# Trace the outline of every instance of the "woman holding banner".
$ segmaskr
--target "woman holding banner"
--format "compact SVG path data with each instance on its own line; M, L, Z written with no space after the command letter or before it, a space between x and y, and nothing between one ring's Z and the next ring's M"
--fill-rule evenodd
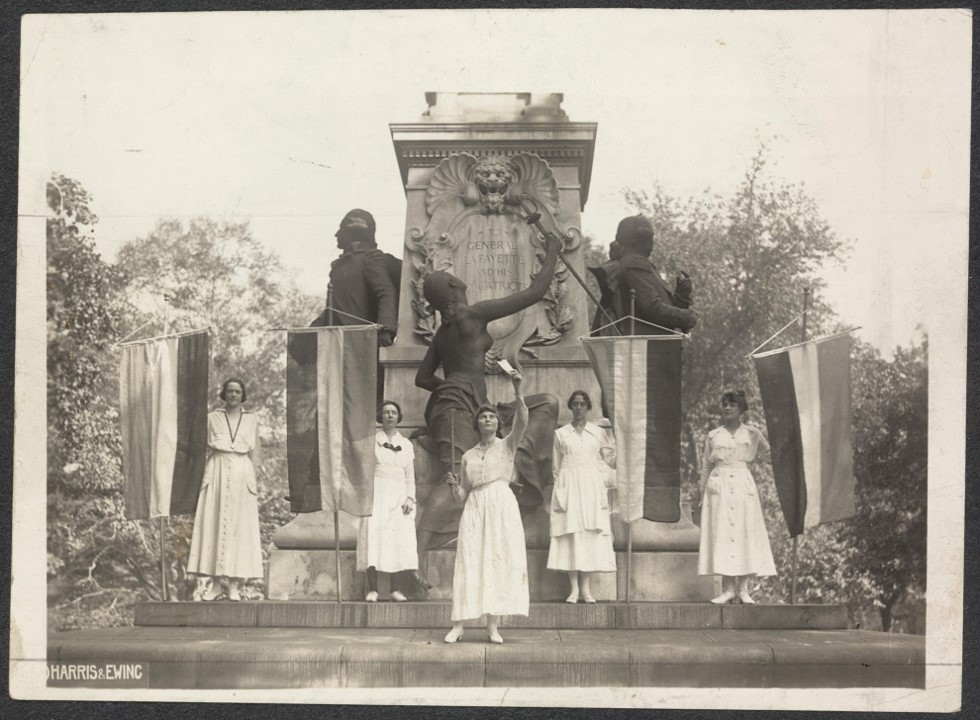
M241 406L247 397L244 381L231 377L223 383L220 395L226 406L208 414L208 454L198 501L187 567L187 573L215 578L212 588L200 598L211 601L221 595L220 578L226 578L228 599L234 601L241 600L240 585L244 580L262 577L263 573L257 497L256 467L262 464L257 416Z
M415 528L416 495L413 444L397 431L397 425L402 419L401 407L394 401L384 399L378 412L378 419L382 426L375 436L375 465L372 516L361 518L356 551L357 570L366 572L368 588L366 602L378 602L377 572L394 573L417 570L418 565ZM397 574L392 576L391 597L397 602L407 602L407 597L397 585Z
M742 416L749 410L744 390L724 392L721 399L722 425L708 433L703 454L700 481L702 512L699 558L699 575L722 574L723 593L711 601L716 604L732 602L737 598L741 603L754 604L747 587L751 576L775 576L776 571L756 485L748 466L760 454L769 455L769 443L758 429L742 423Z
M587 421L587 412L592 409L592 401L584 390L576 390L569 397L567 405L572 412L572 422L558 429L555 434L552 466L554 477L550 519L550 545L547 563L549 569L567 572L570 583L570 594L565 602L578 603L581 579L581 598L586 603L596 603L591 593L591 576L593 572L615 572L617 568L612 536L606 479L611 476L606 467L615 467L616 458L615 449L602 429Z
M459 525L453 582L452 627L444 642L453 643L463 636L463 621L487 615L488 639L494 643L504 643L498 628L498 615L528 615L529 597L525 536L519 507L510 485L515 476L514 457L528 425L528 409L521 392L522 375L515 371L512 375L517 407L512 432L502 439L497 437L499 420L496 409L489 405L479 406L473 423L480 437L478 444L462 455L460 478L451 473L447 480L455 498L465 501Z

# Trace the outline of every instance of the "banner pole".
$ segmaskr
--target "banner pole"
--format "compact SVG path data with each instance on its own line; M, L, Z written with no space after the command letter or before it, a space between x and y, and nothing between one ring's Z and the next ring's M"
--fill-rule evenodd
M335 545L335 564L336 578L337 600L338 605L342 603L342 589L341 570L340 553L339 530L339 512L336 508L333 513L334 521Z
M334 523L335 549L335 567L336 589L337 595L336 600L338 604L342 604L342 587L340 553L339 528L339 510L335 508L333 514ZM328 283L326 299L327 321L327 326L333 326L332 288L332 284Z
M161 599L166 602L170 600L166 564L166 529L163 516L158 517L159 533L159 556L161 579ZM166 293L163 295L164 305L163 331L165 335L170 332L169 313L169 305L172 299L170 295Z
M790 592L790 604L795 604L798 572L798 544L799 536L793 536L792 541L791 585ZM807 338L807 314L809 306L810 292L810 287L804 287L802 323L802 342L806 342Z
M632 521L628 521L627 526L627 566L626 581L625 602L629 605L631 596L632 572ZM636 289L630 289L630 335L635 335L635 313ZM630 498L631 503L632 505L632 498Z
M159 526L159 535L160 565L161 587L161 598L164 602L169 600L169 589L167 579L165 555L165 533L164 516L158 516Z

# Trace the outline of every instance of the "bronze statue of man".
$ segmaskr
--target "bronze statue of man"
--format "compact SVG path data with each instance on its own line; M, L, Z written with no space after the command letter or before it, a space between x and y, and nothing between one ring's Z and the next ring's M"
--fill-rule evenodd
M644 322L635 323L633 333L645 335L668 334L673 328L686 332L693 328L697 321L697 314L690 309L692 302L692 283L689 275L682 271L675 281L675 287L672 292L661 278L650 258L653 248L654 233L650 221L641 215L624 218L619 224L614 242L621 256L597 268L591 268L600 286L602 306L614 321L629 316L631 305L631 290L635 292L635 317ZM594 332L609 322L601 309L596 315L593 327ZM600 335L617 335L616 328L606 327L599 331ZM626 328L619 327L620 332L627 332Z
M401 261L393 256L378 249L375 237L376 225L372 214L362 209L353 209L344 216L335 235L338 247L343 251L340 257L332 263L330 274L332 293L329 306L311 323L311 327L358 325L368 322L379 324L378 345L384 348L391 345L397 332L397 324ZM384 388L384 373L382 364L377 361L377 403L381 404Z
M431 443L438 452L441 481L432 488L418 522L419 573L425 580L427 572L427 551L438 537L440 546L453 538L458 530L462 506L454 497L446 480L450 473L458 475L462 454L478 443L479 436L473 423L477 409L487 402L485 355L494 342L487 328L490 322L522 311L543 298L554 275L560 244L556 237L546 238L546 254L540 271L526 289L505 297L468 304L465 285L459 278L442 271L431 272L424 281L423 294L428 303L440 313L441 323L417 372L415 385L432 393L425 409L425 416ZM544 485L550 481L550 459L558 412L558 400L547 393L525 397L529 412L529 423L515 460L517 478L521 488L517 501L524 507L540 505ZM505 422L514 413L501 403L501 419ZM434 374L441 365L443 378Z
M332 321L329 307L311 325L318 327L332 325L357 325L373 321L382 326L378 333L378 344L383 347L391 346L397 331L398 304L401 261L378 249L375 237L376 225L373 216L365 210L355 209L345 214L335 235L342 254L331 266L330 279L332 290Z

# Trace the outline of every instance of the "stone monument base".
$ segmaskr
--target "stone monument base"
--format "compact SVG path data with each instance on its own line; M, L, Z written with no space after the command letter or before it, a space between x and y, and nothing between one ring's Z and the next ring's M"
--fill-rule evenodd
M630 601L704 601L720 593L719 582L714 576L697 576L697 552L633 552ZM336 575L334 550L284 550L274 549L270 555L267 580L267 599L272 600L336 600ZM566 573L546 569L547 550L527 550L530 598L532 602L560 602L566 598L569 589ZM430 600L451 600L455 551L447 548L429 551L429 578L434 586L427 596ZM616 552L618 573L595 573L592 583L592 594L599 601L624 601L626 597L626 552ZM363 600L366 593L365 575L355 571L355 551L341 549L341 587L344 600ZM379 577L379 592L383 600L390 596L389 577L382 573ZM416 587L402 589L410 598L421 599L425 597Z

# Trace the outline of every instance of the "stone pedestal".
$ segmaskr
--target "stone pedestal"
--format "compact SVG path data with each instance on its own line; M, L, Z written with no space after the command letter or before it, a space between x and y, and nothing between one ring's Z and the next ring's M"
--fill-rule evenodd
M697 553L633 551L630 601L686 602L707 600L721 592L714 576L697 576ZM267 595L268 600L314 600L327 601L336 599L336 574L334 552L329 550L273 550L270 556ZM527 553L530 597L532 602L561 602L567 597L569 589L566 573L546 569L548 550L529 549ZM426 600L451 600L455 552L450 548L429 551L430 568L429 579L434 585ZM598 601L624 601L626 597L626 552L617 551L617 573L598 573L593 575L592 594ZM355 572L355 551L341 550L341 581L343 600L364 600L366 587L364 574ZM389 576L382 573L379 577L379 592L383 600L390 595ZM413 588L401 588L411 599L423 599L423 595Z

